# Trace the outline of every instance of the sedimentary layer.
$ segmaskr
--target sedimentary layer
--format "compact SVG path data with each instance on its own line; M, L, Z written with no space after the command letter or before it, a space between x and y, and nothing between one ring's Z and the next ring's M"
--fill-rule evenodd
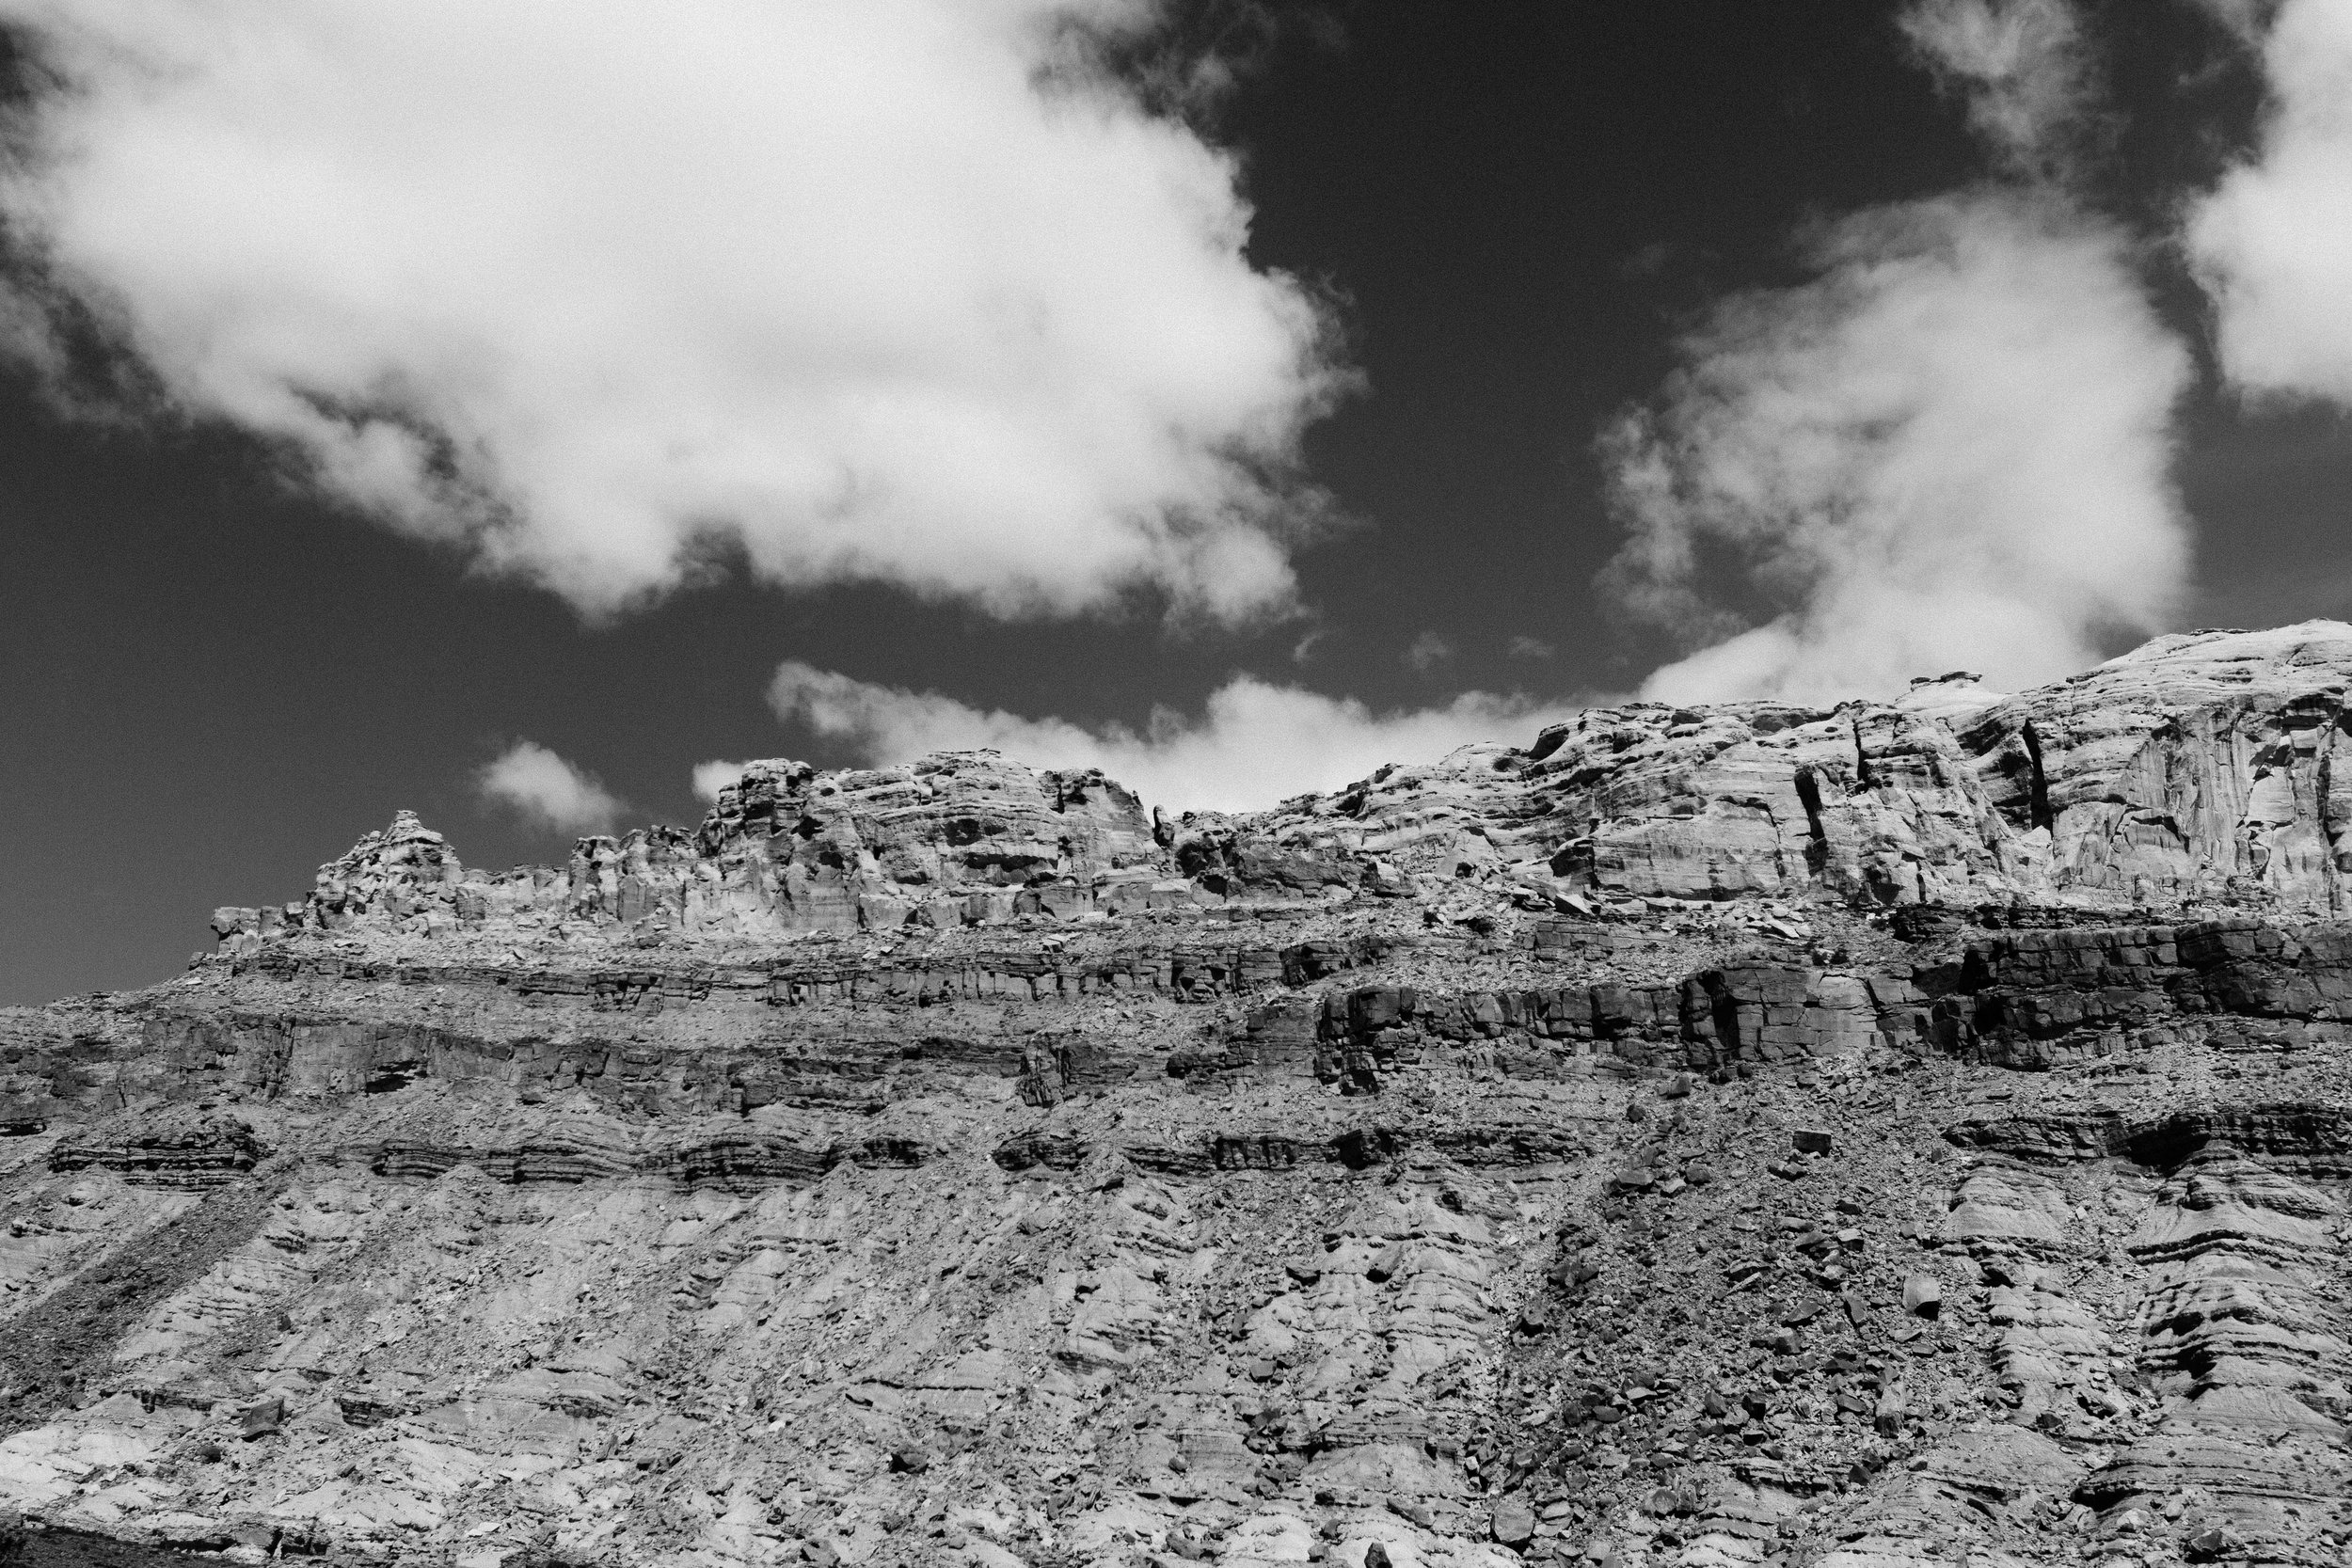
M0 1497L47 1526L230 1554L461 1564L809 1562L1816 1565L2344 1561L2349 1549L2344 1187L2352 1179L2352 925L2342 924L2333 768L2352 627L2169 638L2066 684L2008 697L1938 678L1896 704L1619 709L1247 816L1152 815L1116 783L968 752L858 773L755 763L698 829L582 840L566 866L484 875L408 816L328 863L306 897L215 914L217 947L165 985L0 1015Z

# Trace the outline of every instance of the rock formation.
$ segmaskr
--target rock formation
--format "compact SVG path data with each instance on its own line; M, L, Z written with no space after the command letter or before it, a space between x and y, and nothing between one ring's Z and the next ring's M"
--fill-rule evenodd
M756 762L698 827L581 840L567 865L482 875L411 816L362 839L295 902L215 912L216 948L166 985L0 1015L0 1501L43 1529L229 1555L512 1567L555 1563L1679 1565L1688 1568L2352 1560L2345 1191L2352 1182L2352 924L2338 923L2352 856L2333 784L2352 626L2172 636L2058 686L2006 696L1952 674L1889 704L1625 707L1248 816L1153 816L1116 783L972 752L862 772Z

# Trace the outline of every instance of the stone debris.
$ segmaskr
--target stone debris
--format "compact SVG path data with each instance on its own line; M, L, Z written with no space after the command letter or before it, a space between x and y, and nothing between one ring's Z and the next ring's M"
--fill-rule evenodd
M483 874L407 813L327 864L303 899L215 912L217 950L151 990L0 1012L0 1499L33 1528L244 1560L578 1565L1333 1563L1402 1567L1947 1568L2352 1561L2352 1330L2343 1306L2352 1139L2352 933L2328 790L2352 627L2169 637L2060 686L2006 696L1955 674L1888 705L1621 707L1248 816L1153 814L1114 782L970 752L853 773L755 762L699 828L583 839L566 866Z

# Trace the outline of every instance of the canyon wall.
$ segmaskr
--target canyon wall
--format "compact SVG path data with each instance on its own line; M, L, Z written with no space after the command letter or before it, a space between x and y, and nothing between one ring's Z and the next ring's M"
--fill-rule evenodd
M410 816L326 864L307 897L215 914L217 947L160 986L0 1013L0 1497L43 1528L228 1556L527 1568L547 1564L1637 1564L1701 1568L2344 1561L2352 1552L2346 1194L2352 1169L2352 924L2340 923L2333 762L2352 627L2171 637L2059 686L2007 697L1947 676L1891 705L1621 708L1251 815L1155 816L1116 783L974 752L851 773L754 763L699 827L581 840L567 865L484 875Z

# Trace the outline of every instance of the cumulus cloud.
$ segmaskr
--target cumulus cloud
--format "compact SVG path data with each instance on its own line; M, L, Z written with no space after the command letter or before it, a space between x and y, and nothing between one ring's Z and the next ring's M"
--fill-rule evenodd
M1680 364L1654 405L1629 411L1603 436L1614 509L1629 533L1602 585L1631 617L1669 628L1697 651L1652 673L1643 694L1673 702L1772 695L1808 701L1900 691L1909 676L1967 666L2013 689L2097 661L2105 637L2157 626L2182 594L2188 561L2185 523L2169 477L2172 408L2190 373L2189 356L2153 313L2136 272L2130 237L2067 193L2063 161L2041 157L2079 98L2078 38L2037 5L1990 6L1962 0L1911 10L1913 37L1973 93L1972 117L2014 179L1931 198L1861 211L1809 236L1810 281L1724 299L1679 345ZM2064 57L2036 63L2033 40Z
M2194 264L2217 307L2218 353L2222 369L2235 383L2256 392L2352 404L2352 8L2338 0L2285 0L2261 44L2270 102L2256 157L2228 173L2191 211L2185 234ZM2250 33L2261 25L2257 15L2242 24Z
M1549 641L1525 634L1513 636L1508 647L1508 657L1519 659L1547 660L1555 657L1557 650L1556 645Z
M1185 611L1236 620L1289 602L1287 546L1318 502L1298 473L1298 436L1343 389L1325 306L1295 278L1249 266L1235 159L1120 86L1078 40L1128 40L1158 24L1157 0L715 0L659 18L617 0L415 0L307 8L259 0L0 0L56 83L21 110L24 155L0 169L0 213L20 254L9 312L64 311L132 356L172 414L229 421L275 443L307 482L399 529L559 592L590 614L619 610L735 559L777 583L881 579L1010 614L1083 612L1146 587Z
M691 771L691 788L695 796L707 803L715 803L721 791L739 782L745 763L739 761L712 760L696 765Z
M2087 109L2094 87L2083 27L2069 0L1926 0L1899 13L1898 24L1941 84L1965 96L1971 127L1999 160L2026 175L2048 179L2071 174L2083 139L2096 125Z
M2259 42L2279 7L2279 0L2191 0L2198 8L2204 11L2215 24L2242 42L2251 45Z
M1089 729L1057 718L1035 718L978 708L940 693L887 687L789 660L779 667L768 695L778 717L848 747L866 765L898 764L938 750L994 748L1037 768L1099 768L1154 804L1175 809L1256 810L1301 793L1335 789L1393 762L1426 762L1470 741L1526 743L1542 725L1565 719L1575 709L1515 695L1466 692L1441 707L1381 714L1356 701L1237 676L1212 694L1197 718L1161 708L1140 731L1115 724Z
M546 747L522 739L481 770L476 783L484 800L511 810L532 824L563 833L590 834L611 832L627 806L592 776Z

